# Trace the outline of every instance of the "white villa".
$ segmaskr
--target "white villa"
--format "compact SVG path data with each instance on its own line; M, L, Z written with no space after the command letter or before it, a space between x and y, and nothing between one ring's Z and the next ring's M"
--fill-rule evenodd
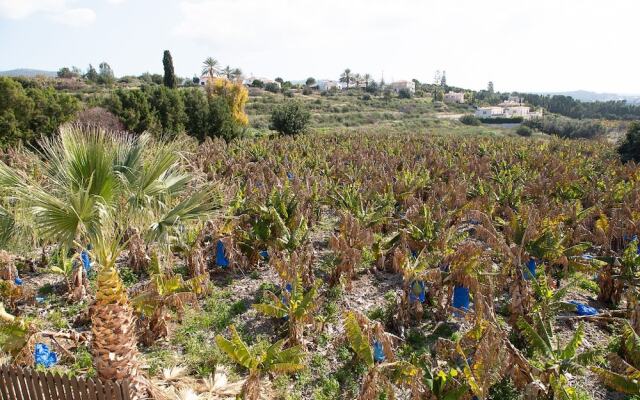
M475 113L476 117L484 119L487 118L515 118L520 117L526 120L539 117L542 117L542 111L532 112L530 107L526 106L493 106L491 107L478 107Z
M415 92L415 83L416 82L412 81L400 80L402 81L397 81L390 84L391 89L395 91L395 92L399 92L404 89L408 90L410 93L414 94Z
M447 103L457 103L461 104L465 102L464 97L464 93L453 92L449 92L444 95L444 102Z
M310 87L316 88L321 92L326 92L332 90L339 90L341 89L341 85L339 82L331 80L318 80L315 84Z
M199 84L202 86L206 86L207 83L216 79L220 78L220 76L214 75L213 78L208 74L204 74L200 76L199 80Z

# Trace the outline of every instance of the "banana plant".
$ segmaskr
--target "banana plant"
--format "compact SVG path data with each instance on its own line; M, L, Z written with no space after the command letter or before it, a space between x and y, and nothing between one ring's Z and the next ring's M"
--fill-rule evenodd
M622 299L623 294L627 294L630 304L635 302L638 297L640 288L640 255L638 251L639 242L637 238L628 243L620 257L597 257L597 259L605 263L606 266L601 270L598 277L598 281L600 288L599 300L615 305L619 304Z
M392 354L387 340L385 340L386 334L378 329L377 335L364 331L361 326L362 321L368 322L365 317L354 312L346 312L344 323L347 340L357 359L366 365L367 372L364 378L358 399L363 400L371 400L378 399L380 395L384 394L390 398L394 397L393 385L400 385L410 388L413 400L423 398L424 390L421 380L423 374L421 369L406 361L396 361L391 358ZM383 347L383 353L375 347Z
M66 253L62 248L59 251L58 263L49 267L49 272L62 276L65 280L68 291L71 287L71 283L70 279L73 272L73 265L74 257L71 258L67 257ZM76 256L75 259L79 259Z
M387 194L381 195L377 194L367 199L363 193L359 184L349 184L336 187L331 198L338 208L348 212L356 218L367 227L371 227L382 223L388 220L391 211L396 200Z
M609 354L607 358L612 369L606 369L599 366L591 366L590 370L597 374L605 385L619 392L632 395L640 395L640 337L629 323L625 323L622 331L621 350L623 357L615 353Z
M458 400L463 398L469 391L469 387L460 380L463 376L457 368L453 368L446 370L440 369L436 371L430 364L426 368L423 366L424 375L423 379L429 392L438 400Z
M317 286L314 286L305 293L301 277L297 277L290 290L284 289L281 298L269 290L265 293L272 299L270 303L253 304L253 307L259 312L268 316L276 318L286 318L289 331L289 342L293 345L300 345L303 341L305 325L312 320L312 312L316 309L317 291Z
M16 317L8 313L5 309L3 303L0 303L0 349L4 352L16 356L24 351L30 340L30 338L35 331L33 326L22 318Z
M232 359L236 363L249 370L249 376L243 385L241 394L243 399L250 400L258 400L261 389L261 379L264 373L279 374L285 374L300 371L305 368L304 361L304 354L303 349L299 346L290 347L284 350L285 339L280 340L267 348L266 350L255 347L250 347L242 340L234 325L230 326L231 336L231 340L226 339L221 335L217 335L215 339L219 348Z
M554 337L551 319L544 319L540 313L536 312L532 317L533 325L529 324L523 317L519 319L518 324L525 338L534 351L533 365L541 371L540 380L549 385L554 394L554 398L569 399L575 394L575 390L566 384L566 373L581 374L583 370L601 360L601 351L595 350L578 352L585 335L583 322L579 325L571 339L565 346L561 346L558 339Z
M166 337L169 333L167 322L169 307L181 311L188 304L194 307L198 307L197 295L202 293L202 286L203 274L184 282L181 275L168 276L166 272L161 268L158 255L155 251L151 257L149 269L151 283L146 290L133 298L131 302L135 309L144 316L144 328L142 338L145 345L150 345L159 338Z

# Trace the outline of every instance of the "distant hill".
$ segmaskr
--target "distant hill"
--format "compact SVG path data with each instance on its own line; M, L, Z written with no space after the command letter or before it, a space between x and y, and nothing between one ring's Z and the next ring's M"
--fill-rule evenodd
M0 76L19 77L35 77L37 76L56 77L58 72L41 70L32 69L13 69L15 70L0 71Z
M609 93L600 93L581 90L576 91L562 92L544 93L542 94L555 95L562 95L569 96L577 100L584 102L593 102L600 101L604 102L609 101L625 100L629 103L640 104L640 95L624 95Z

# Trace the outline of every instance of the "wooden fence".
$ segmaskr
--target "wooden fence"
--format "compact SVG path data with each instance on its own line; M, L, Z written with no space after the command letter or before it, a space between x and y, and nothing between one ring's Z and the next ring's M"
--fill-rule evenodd
M126 380L120 383L112 382L103 382L97 379L69 377L14 367L2 366L0 370L0 400L129 400L129 384Z

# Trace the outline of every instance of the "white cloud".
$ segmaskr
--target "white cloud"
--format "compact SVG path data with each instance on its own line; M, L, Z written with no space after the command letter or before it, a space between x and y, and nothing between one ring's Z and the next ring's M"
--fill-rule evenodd
M238 65L248 72L284 76L289 79L336 77L346 66L361 73L368 72L379 78L383 70L386 79L416 78L430 81L436 69L446 69L449 84L475 88L485 87L487 80L494 80L499 90L564 90L580 88L640 92L640 82L633 78L640 61L640 55L633 51L637 16L640 12L640 2L633 0L583 0L579 2L564 0L494 0L487 2L472 0L269 0L181 0L180 5L181 18L173 33L199 42L205 50L224 64Z
M86 8L76 8L74 9L69 9L57 14L51 16L51 19L59 23L73 27L78 27L80 28L89 26L95 21L96 17L96 13L92 9Z
M3 17L11 19L22 19L39 12L48 12L57 11L63 9L65 5L65 0L0 0L0 17Z
M92 24L96 18L96 12L89 8L70 8L66 0L0 0L0 17L19 20L27 18L35 14L41 13L45 15L52 21L69 26L76 27L86 27ZM123 0L114 0L118 2Z

